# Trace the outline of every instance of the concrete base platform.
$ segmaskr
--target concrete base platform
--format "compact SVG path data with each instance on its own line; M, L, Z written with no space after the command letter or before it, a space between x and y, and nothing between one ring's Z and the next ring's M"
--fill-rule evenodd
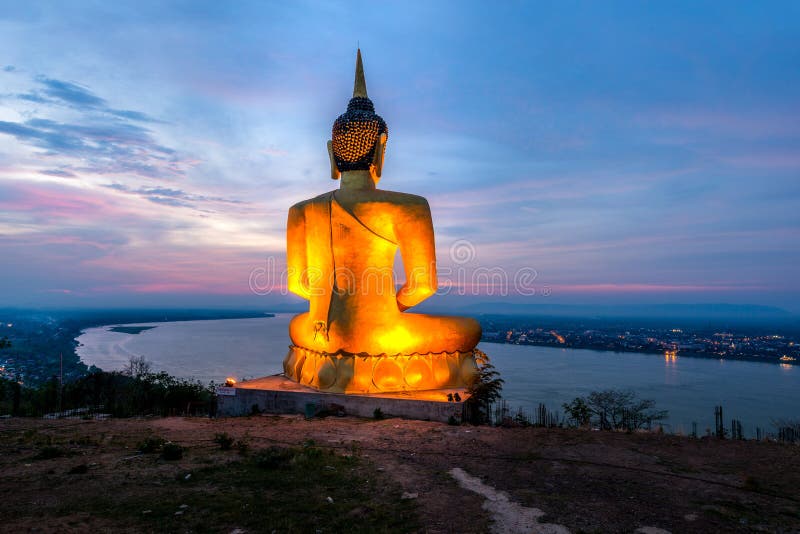
M240 383L231 388L219 388L217 399L217 413L221 416L237 416L252 414L255 406L261 412L280 414L304 414L309 418L323 411L373 418L378 407L384 415L415 419L447 422L451 416L461 422L464 401L468 396L463 389L440 390L361 395L322 392L290 380L282 375L275 375ZM462 402L448 402L447 394L460 394Z

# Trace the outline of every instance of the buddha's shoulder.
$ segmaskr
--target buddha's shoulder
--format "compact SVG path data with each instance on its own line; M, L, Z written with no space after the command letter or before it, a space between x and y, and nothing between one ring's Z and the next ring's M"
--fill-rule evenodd
M427 200L421 196L407 193L384 190L375 190L375 200L382 202L387 202L402 205L427 206L428 204Z
M330 197L332 192L326 192L315 197L301 201L291 206L290 210L300 211L304 211L307 206L322 202L327 202Z

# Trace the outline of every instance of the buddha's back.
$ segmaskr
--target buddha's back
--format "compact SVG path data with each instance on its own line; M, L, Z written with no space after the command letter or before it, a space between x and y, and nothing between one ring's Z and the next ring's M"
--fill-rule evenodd
M437 288L434 232L428 202L421 196L377 189L389 130L367 96L359 52L355 88L346 112L336 119L328 146L332 178L340 180L341 188L297 204L290 209L287 224L287 282L289 290L309 301L309 312L294 316L289 328L293 345L283 365L287 376L325 391L368 392L467 386L475 376L475 347L481 336L480 324L469 318L410 313L406 311L434 294ZM402 256L404 285L395 290L394 263L398 249Z

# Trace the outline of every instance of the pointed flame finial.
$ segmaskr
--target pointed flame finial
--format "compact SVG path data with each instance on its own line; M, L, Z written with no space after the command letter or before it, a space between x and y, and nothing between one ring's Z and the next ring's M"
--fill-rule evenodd
M353 95L353 97L361 97L368 98L365 79L362 60L361 53L359 47L357 54L356 68Z

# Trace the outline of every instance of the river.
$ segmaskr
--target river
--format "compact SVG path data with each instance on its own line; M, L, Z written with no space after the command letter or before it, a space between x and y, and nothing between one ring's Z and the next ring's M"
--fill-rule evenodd
M689 433L695 421L701 434L714 425L714 406L721 405L724 409L725 426L729 427L732 417L741 420L746 435L754 436L756 426L770 430L772 419L800 419L800 366L682 357L670 359L655 354L601 352L589 350L483 343L479 347L487 353L505 381L503 397L514 412L521 407L529 416L541 401L551 410L562 411L561 404L599 389L633 389L640 397L655 399L658 408L670 411L665 425L668 430ZM85 363L109 371L122 369L132 356L143 356L152 363L154 369L184 378L221 382L228 376L244 379L279 373L289 344L287 329L291 314L278 314L271 318L235 319L136 324L155 327L136 334L114 332L107 326L88 329L79 338L78 354Z

